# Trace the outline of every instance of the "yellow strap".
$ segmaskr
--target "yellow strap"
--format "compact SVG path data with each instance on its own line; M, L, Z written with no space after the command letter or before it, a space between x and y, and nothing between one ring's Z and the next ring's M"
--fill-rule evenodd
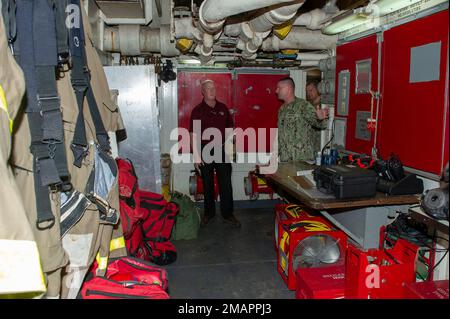
M107 268L108 258L109 257L101 257L99 253L98 253L96 257L96 260L98 265L98 269L100 269L102 270Z
M110 243L110 251L116 250L117 249L124 248L125 246L125 240L123 236L116 238L111 240Z
M0 84L0 108L4 110L8 115L9 124L10 128L10 132L12 133L13 127L13 120L10 118L8 109L8 105L6 100L6 96L2 86Z

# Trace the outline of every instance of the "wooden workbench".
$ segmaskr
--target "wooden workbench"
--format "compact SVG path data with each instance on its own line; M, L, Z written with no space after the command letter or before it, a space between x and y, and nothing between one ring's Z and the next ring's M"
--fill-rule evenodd
M377 193L375 197L346 200L344 199L336 199L332 194L325 194L321 192L316 188L311 172L317 166L304 163L280 163L276 173L265 176L267 183L278 193L282 196L287 193L297 202L302 204L311 209L317 210L328 219L345 232L355 241L366 249L379 247L379 230L382 225L386 225L392 217L396 216L397 212L407 213L410 205L419 203L420 198L419 195L389 195L382 193Z
M315 169L317 166L304 163L280 163L275 174L265 176L268 183L276 188L280 188L288 193L306 206L313 209L320 210L326 210L344 208L351 208L373 206L400 205L408 205L419 203L419 195L389 195L378 192L375 197L346 200L344 199L337 199L332 195L321 193L314 185L311 177L303 176L297 176L297 172Z

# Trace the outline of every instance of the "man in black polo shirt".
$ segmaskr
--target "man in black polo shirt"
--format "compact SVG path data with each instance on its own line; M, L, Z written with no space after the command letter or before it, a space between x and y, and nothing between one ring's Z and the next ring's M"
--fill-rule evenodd
M202 219L202 225L205 226L215 215L214 184L214 169L216 172L219 189L221 213L224 221L236 227L241 227L240 223L233 214L233 196L231 178L232 167L230 161L226 161L225 150L224 148L227 128L232 130L234 125L233 120L227 107L222 103L216 100L216 91L214 82L211 80L205 80L202 84L202 89L203 101L192 110L190 121L191 144L193 147L195 169L201 174L203 182L204 192L204 215ZM204 134L205 130L213 128L220 136L220 138L211 137L208 131ZM201 125L201 129L197 131L198 125ZM200 147L196 146L200 143Z

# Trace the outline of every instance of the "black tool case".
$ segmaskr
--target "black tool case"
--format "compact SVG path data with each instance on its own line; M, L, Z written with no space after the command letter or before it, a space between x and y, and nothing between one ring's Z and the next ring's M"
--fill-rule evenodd
M376 193L377 175L374 171L362 168L352 165L332 165L328 166L321 166L313 171L314 178L317 187L322 193L332 194L339 199L344 199L368 197L373 197Z

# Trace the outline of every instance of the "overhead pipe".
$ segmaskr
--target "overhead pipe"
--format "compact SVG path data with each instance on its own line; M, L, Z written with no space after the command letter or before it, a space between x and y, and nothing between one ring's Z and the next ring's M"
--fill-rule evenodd
M174 19L175 38L179 38L178 39L182 38L200 41L202 41L203 37L202 34L199 29L196 28L193 22L192 17L189 17L185 18Z
M246 12L264 8L275 5L291 3L290 8L286 10L281 7L276 7L277 12L273 16L266 12L267 17L256 18L254 27L258 30L264 29L264 31L257 31L261 34L257 34L251 28L249 24L245 23L241 24L240 41L243 51L242 55L246 58L256 58L256 52L259 48L264 38L268 36L273 25L270 21L277 21L285 19L286 15L293 16L298 8L305 0L252 0L248 1L236 0L222 1L224 0L205 0L201 5L199 11L199 28L205 33L216 35L222 32L224 23L227 17ZM292 7L297 7L293 15L289 12L294 8ZM229 32L234 30L228 29ZM202 48L205 45L201 44Z
M117 25L121 24L134 25L134 24L141 25L148 25L152 20L153 16L152 5L152 1L154 0L144 0L144 18L104 18L104 22L109 25Z
M272 36L263 41L262 46L261 45L262 50L271 52L286 49L301 49L318 50L322 50L335 49L338 38L337 36L333 36L325 35L319 31L314 30L310 30L300 27L293 27L291 31L284 40L280 40L277 36Z
M309 61L318 61L326 59L332 56L326 53L298 53L297 56L296 60Z
M294 26L304 26L309 29L313 30L317 30L321 29L326 21L334 15L332 14L327 14L324 10L320 9L315 9L311 11L306 13L302 14L295 19L293 23Z
M246 42L243 49L242 56L247 59L256 59L256 53L260 47L263 41L270 33L273 27L282 24L291 19L296 15L297 11L303 4L305 0L299 0L297 1L292 1L290 5L276 6L270 6L271 10L263 13L248 22L241 23L241 30L240 39Z
M170 26L164 25L157 29L136 25L120 25L115 27L106 27L104 33L104 50L108 52L119 52L124 55L128 55L135 56L144 53L160 53L164 56L171 57L180 55L178 49L176 49L175 44L170 41Z
M255 32L265 32L271 30L273 26L280 25L291 19L296 15L297 11L303 4L306 0L299 0L297 1L292 1L293 3L289 5L280 6L268 11L249 21L248 23L251 29Z
M305 67L314 67L319 65L319 61L307 60L302 60L300 66Z
M292 0L249 0L245 1L239 0L205 0L201 5L199 11L199 20L202 28L206 31L213 34L221 30L226 18L230 16L267 7L272 5L292 2Z

